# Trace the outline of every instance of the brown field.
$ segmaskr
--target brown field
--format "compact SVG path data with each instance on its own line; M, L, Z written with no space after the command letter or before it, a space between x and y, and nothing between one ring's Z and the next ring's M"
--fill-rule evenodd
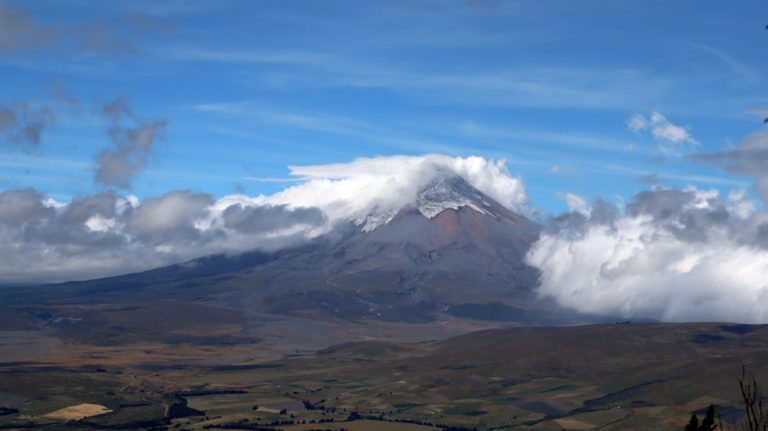
M44 415L43 416L54 419L70 420L74 420L96 416L110 413L113 411L102 405L87 403L83 403L59 409Z
M360 421L335 423L311 424L292 425L281 427L284 431L306 431L315 429L329 429L334 430L345 429L351 431L437 431L439 428L420 425L403 423L392 423L379 421L365 420L358 420Z
M562 419L558 419L553 422L555 422L564 429L569 430L588 430L595 429L595 425L591 423L587 423L576 419L570 418L564 418Z
M42 360L37 349L28 360L0 362L0 405L16 408L19 414L0 416L0 428L17 425L48 427L60 420L88 418L77 426L88 429L112 428L136 429L135 420L192 430L275 424L274 429L296 430L325 429L416 431L455 426L483 430L638 429L679 430L692 413L715 403L726 420L739 418L737 377L744 363L764 382L768 376L768 327L712 324L635 324L544 328L512 328L483 331L439 341L390 343L380 341L350 342L317 351L286 354L269 349L282 343L211 346L186 344L142 343L112 346L87 345L68 342L54 343ZM168 405L183 398L189 407L205 413L181 418L166 418ZM74 409L87 403L100 407ZM5 343L21 338L5 337Z

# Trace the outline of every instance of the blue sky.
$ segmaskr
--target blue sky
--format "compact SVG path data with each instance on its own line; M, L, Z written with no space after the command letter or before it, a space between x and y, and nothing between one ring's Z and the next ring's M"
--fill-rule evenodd
M218 197L238 191L269 194L287 186L288 166L344 162L363 156L436 153L506 159L509 171L523 178L533 205L555 213L564 209L563 194L569 191L589 198L626 199L654 182L673 187L750 188L751 178L726 174L719 168L691 161L690 154L717 151L762 128L762 110L768 107L765 73L768 56L768 7L764 2L552 1L359 2L149 1L6 1L3 8L25 16L36 30L56 29L53 39L0 46L1 103L43 103L57 84L83 103L77 113L61 115L35 146L6 141L0 143L0 190L33 187L60 200L99 192L104 186L93 182L94 158L108 143L103 120L90 106L123 96L138 118L167 120L166 132L127 191L143 198L176 189L203 191ZM653 125L633 132L627 122L639 113L650 122L653 111L665 117L661 126L672 126L688 134L675 142L653 135ZM18 35L0 29L0 39Z

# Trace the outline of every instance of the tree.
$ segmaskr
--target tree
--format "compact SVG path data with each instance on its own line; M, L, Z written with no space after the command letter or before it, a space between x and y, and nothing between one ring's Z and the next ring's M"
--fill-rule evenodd
M692 415L688 424L685 428L684 431L698 431L698 418L696 414L692 414Z
M718 426L715 422L715 409L713 405L710 405L706 412L704 419L702 420L700 425L698 418L696 414L692 414L689 422L684 429L684 431L714 431L718 429Z
M706 413L705 417L702 421L699 427L699 431L712 431L717 430L718 426L715 422L715 410L714 405L710 405Z
M768 431L768 414L763 404L763 398L762 389L754 374L747 375L746 366L742 366L742 373L738 380L739 387L745 411L745 416L739 425L739 429L747 431Z
M746 365L743 365L741 374L738 379L738 384L745 413L741 420L734 425L733 428L724 426L719 416L715 420L716 412L714 405L710 405L706 412L704 419L700 423L696 414L692 415L688 424L685 426L684 431L728 431L729 429L733 431L768 431L768 409L764 406L762 388L753 373L747 373Z

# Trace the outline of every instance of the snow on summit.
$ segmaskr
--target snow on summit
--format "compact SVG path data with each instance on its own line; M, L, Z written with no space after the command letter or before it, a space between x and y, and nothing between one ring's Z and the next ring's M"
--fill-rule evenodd
M485 206L482 195L486 195L508 209L523 214L528 214L528 198L522 180L510 174L503 160L499 161L473 156L463 158L431 154L420 156L393 156L356 159L349 163L291 167L291 174L306 181L270 196L261 196L253 200L254 204L288 205L292 207L317 207L325 213L331 223L338 221L353 221L368 231L388 222L402 209L413 207L429 218L448 208L468 206L483 213Z

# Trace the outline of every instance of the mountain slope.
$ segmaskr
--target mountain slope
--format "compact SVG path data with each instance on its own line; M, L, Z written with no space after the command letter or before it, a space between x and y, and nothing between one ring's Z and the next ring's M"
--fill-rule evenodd
M302 246L269 254L256 252L235 256L213 256L141 273L90 281L0 292L4 303L38 307L48 304L139 304L171 300L180 306L191 304L231 309L247 320L263 314L290 316L317 320L338 319L424 323L454 317L523 323L556 323L584 320L535 297L538 272L524 263L524 256L539 234L539 226L480 192L459 176L444 175L437 178L419 191L415 203L390 216L373 213L364 220L341 225L332 233Z
M377 319L407 321L430 321L439 313L494 320L527 321L538 319L533 291L538 275L536 270L524 264L524 256L538 235L539 225L509 210L475 189L459 176L439 178L420 191L416 206L403 208L387 222L371 228L371 219L382 220L376 215L356 226L346 226L338 239L273 260L244 278L254 280L254 287L265 298L261 305L272 312L285 313L322 309L336 315L357 319Z

